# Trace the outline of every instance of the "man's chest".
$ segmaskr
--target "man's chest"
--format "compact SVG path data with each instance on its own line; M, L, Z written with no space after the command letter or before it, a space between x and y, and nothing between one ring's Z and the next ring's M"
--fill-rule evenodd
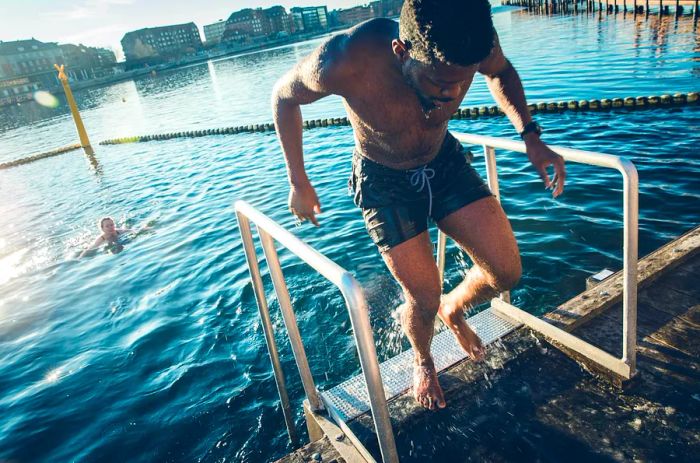
M423 131L431 131L443 126L459 106L461 99L446 103L438 103L442 106L428 110L424 109L414 91L406 85L381 83L367 79L357 89L353 94L345 97L345 104L348 111L359 127L365 128L379 134L419 133Z

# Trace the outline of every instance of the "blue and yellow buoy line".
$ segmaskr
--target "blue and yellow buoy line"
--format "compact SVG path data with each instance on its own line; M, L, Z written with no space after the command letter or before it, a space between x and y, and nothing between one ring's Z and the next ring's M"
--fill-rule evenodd
M700 92L668 94L657 96L647 96L605 99L580 100L535 103L527 105L532 114L543 113L558 113L566 111L600 111L616 109L649 109L684 106L698 104L700 99ZM165 140L176 138L185 138L246 133L271 132L275 130L274 123L264 123L222 128L197 130L117 138L101 141L99 145L110 145ZM473 119L485 117L501 116L505 114L496 106L480 106L482 107L461 108L456 111L451 119ZM312 120L305 120L302 126L306 129L335 126L349 126L348 117L333 118Z
M527 105L532 114L543 113L559 113L567 111L580 111L633 110L663 108L672 108L691 105L696 105L700 103L700 92L666 94L658 96L647 96L605 99L577 100L550 102L543 102ZM244 133L254 133L273 132L275 128L273 123L265 123L223 128L209 129L125 137L101 141L99 145L112 145L164 140L179 138L188 138L215 135L226 135ZM84 128L76 122L80 136L80 144L71 145L4 163L0 163L0 170L18 166L78 149L82 147L87 153L91 154L91 149L87 135L83 136ZM461 108L454 113L451 119L474 119L488 117L497 117L505 114L496 106L480 106L482 107ZM309 120L303 121L303 128L308 129L337 126L349 126L347 117L323 119Z

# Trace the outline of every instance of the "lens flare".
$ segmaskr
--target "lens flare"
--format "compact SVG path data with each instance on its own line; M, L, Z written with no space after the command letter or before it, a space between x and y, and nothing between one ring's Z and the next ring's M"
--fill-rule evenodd
M50 108L56 108L59 104L59 100L55 96L50 93L46 91L38 91L34 93L33 97L36 102L41 105Z

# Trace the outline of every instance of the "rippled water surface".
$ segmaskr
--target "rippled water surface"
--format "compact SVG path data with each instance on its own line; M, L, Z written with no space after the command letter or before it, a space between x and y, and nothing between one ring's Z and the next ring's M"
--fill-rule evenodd
M231 205L237 199L247 199L357 276L366 289L380 355L384 359L406 346L389 314L400 301L399 292L366 233L346 189L353 139L349 127L306 131L305 146L309 174L318 191L324 209L320 227L295 227L285 207L287 191L282 159L274 134L249 134L98 147L94 165L75 152L0 172L0 417L0 461L267 461L290 450ZM700 40L689 19L576 16L536 16L515 12L495 16L503 48L522 76L530 101L634 96L700 90ZM598 168L570 164L567 190L560 200L552 200L520 153L498 152L503 203L513 225L523 257L524 275L513 296L517 304L536 314L546 311L584 289L584 277L604 267L621 267L621 181L618 174ZM190 67L76 94L93 143L106 138L270 121L269 94L275 79L318 44L318 40ZM700 187L700 107L668 109L537 115L550 143L625 156L636 164L640 178L640 254L645 254L698 223ZM341 296L307 267L281 251L285 274L316 380L322 389L358 372L349 322ZM75 131L64 103L54 111L32 105L0 109L0 162L74 142ZM95 237L95 220L108 213L128 226L150 223L151 228L126 242L124 252L76 260L75 255ZM452 121L451 129L513 138L515 134L506 119ZM303 394L288 344L280 334L278 340L296 411ZM344 113L339 98L328 98L303 109L306 118L338 116ZM458 282L469 262L450 246L447 274L450 286ZM477 79L464 105L492 104L483 79ZM273 302L273 321L281 334L284 326ZM474 166L483 173L483 159L478 156Z

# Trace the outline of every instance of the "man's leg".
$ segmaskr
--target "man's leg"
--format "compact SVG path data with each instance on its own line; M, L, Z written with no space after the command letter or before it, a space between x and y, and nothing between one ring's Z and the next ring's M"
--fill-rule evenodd
M389 269L402 288L406 301L399 310L401 325L414 350L413 390L415 399L423 406L432 410L445 407L444 396L439 384L430 351L430 346L434 330L434 321L440 304L441 286L429 236L426 231L392 248L381 253Z
M465 206L439 221L438 225L441 230L454 239L470 257L473 263L464 280L448 294L444 296L438 314L443 322L448 326L468 355L474 359L482 359L484 351L478 336L470 329L464 317L464 311L495 296L499 292L512 288L520 278L522 272L519 251L509 222L501 206L494 197L486 197Z

